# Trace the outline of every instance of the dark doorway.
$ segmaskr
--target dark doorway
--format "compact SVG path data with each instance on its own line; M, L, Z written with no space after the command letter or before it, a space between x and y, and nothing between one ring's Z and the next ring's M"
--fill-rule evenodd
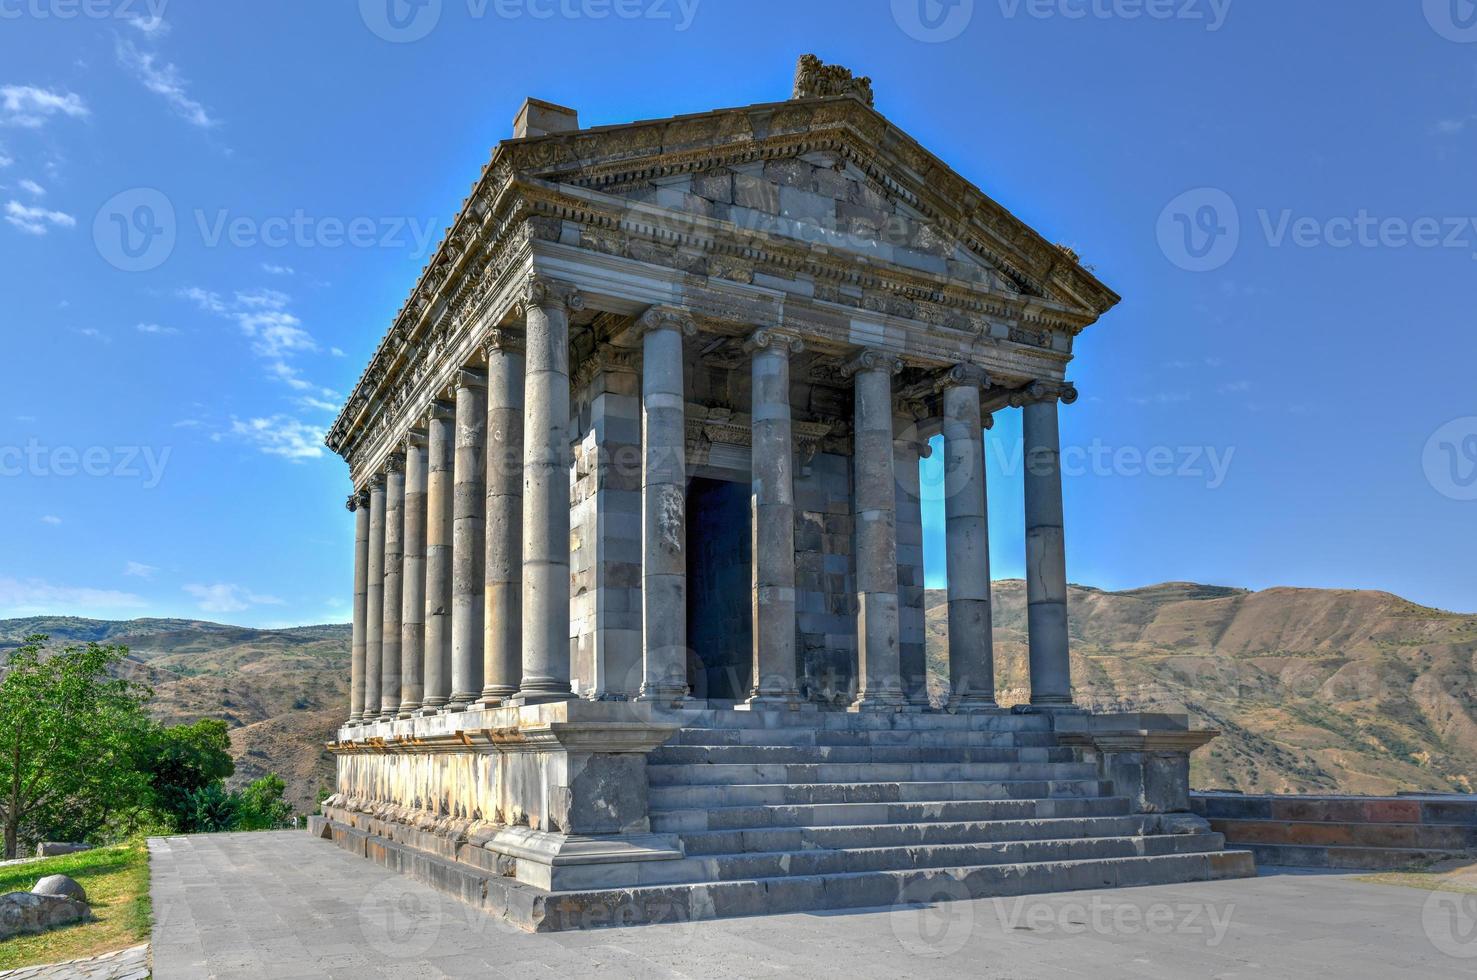
M749 484L694 477L687 492L687 623L689 650L689 671L693 697L742 701L750 695L752 669L750 494Z

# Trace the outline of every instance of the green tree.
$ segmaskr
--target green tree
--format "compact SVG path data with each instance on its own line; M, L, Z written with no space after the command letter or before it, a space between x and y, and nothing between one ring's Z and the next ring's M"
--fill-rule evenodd
M202 719L192 724L163 727L155 726L141 749L141 767L146 771L153 791L155 808L179 829L184 828L195 805L192 795L231 776L236 769L231 756L228 727L225 721L218 719Z
M47 636L36 634L10 654L0 681L0 820L3 824L5 858L15 857L23 837L28 843L48 835L84 840L122 811L142 806L148 798L148 779L136 766L138 739L149 729L143 706L151 694L147 687L111 676L125 659L126 647L93 643L67 647L51 656L42 655Z
M241 818L241 794L227 792L222 782L216 781L187 793L185 813L181 822L180 831L187 833L218 833L237 829Z
M293 816L292 805L284 800L285 782L275 773L270 773L249 784L241 793L240 830L266 830L278 827L288 822Z

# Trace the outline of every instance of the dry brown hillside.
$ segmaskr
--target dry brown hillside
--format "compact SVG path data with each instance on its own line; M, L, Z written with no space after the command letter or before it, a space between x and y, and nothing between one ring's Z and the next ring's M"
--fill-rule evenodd
M1180 583L1116 593L1075 586L1070 591L1074 677L1079 700L1094 707L1184 709L1225 735L1195 756L1194 785L1252 791L1386 793L1404 790L1472 790L1477 776L1477 616L1444 613L1379 592L1277 588L1258 592ZM346 712L349 630L341 625L270 631L183 620L98 621L50 617L0 622L0 651L32 632L48 632L55 643L97 638L130 646L132 671L156 689L155 714L170 722L222 716L232 725L239 785L270 770L282 775L298 810L311 811L315 791L332 780L331 760L322 747ZM1026 695L1024 587L1019 580L995 582L995 636L1002 702L1019 703ZM942 592L928 595L930 665L940 669L947 635Z
M1195 756L1192 778L1196 788L1275 792L1336 791L1365 794L1417 790L1472 791L1477 775L1477 617L1425 608L1384 592L1278 588L1258 592L1184 583L1166 584L1118 593L1074 586L1069 591L1074 686L1079 701L1097 708L1173 708L1189 711L1199 723L1223 730L1223 736ZM1027 697L1024 582L995 582L995 644L1002 702L1016 703ZM941 669L947 633L943 593L928 593L929 665Z

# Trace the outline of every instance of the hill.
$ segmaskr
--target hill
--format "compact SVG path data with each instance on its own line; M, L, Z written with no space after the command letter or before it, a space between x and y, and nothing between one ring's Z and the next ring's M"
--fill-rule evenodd
M1069 592L1074 688L1079 702L1096 708L1187 709L1200 724L1221 729L1224 735L1193 757L1192 783L1196 788L1268 792L1331 792L1382 794L1416 790L1472 792L1477 754L1477 617L1426 608L1385 592L1278 588L1258 592L1188 583L1168 583L1119 593L1072 585ZM1028 698L1024 582L1009 580L994 583L995 644L1000 701L1015 704ZM927 598L930 666L942 670L948 628L943 594L931 591Z
M1473 791L1477 753L1477 617L1425 608L1384 592L1278 588L1256 591L1188 583L1168 583L1119 593L1074 585L1069 591L1075 688L1080 703L1097 708L1188 710L1199 723L1221 729L1224 736L1196 755L1191 779L1197 788L1271 792ZM110 621L57 617L0 620L0 652L32 632L48 632L54 645L93 639L129 646L128 673L155 688L154 714L168 723L223 716L231 725L240 785L273 769L282 775L297 809L310 811L316 790L332 780L332 760L322 748L348 710L349 626L340 624L267 631L178 618ZM994 620L999 694L1003 704L1027 698L1024 582L995 582ZM927 595L930 667L943 677L947 627L943 592Z

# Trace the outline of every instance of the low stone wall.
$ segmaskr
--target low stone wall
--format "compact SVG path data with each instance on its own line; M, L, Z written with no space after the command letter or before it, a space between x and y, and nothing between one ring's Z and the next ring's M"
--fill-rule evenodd
M1208 820L1213 830L1224 835L1228 846L1252 851L1259 865L1361 870L1384 870L1450 859L1477 852L1477 796L1417 795L1388 797L1248 795L1223 793L1191 794L1192 810Z

